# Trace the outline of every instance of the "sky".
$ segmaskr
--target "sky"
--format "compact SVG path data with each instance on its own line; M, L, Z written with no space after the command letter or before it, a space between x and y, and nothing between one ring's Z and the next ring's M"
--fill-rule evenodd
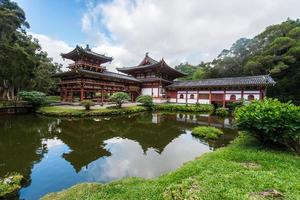
M112 63L107 64L107 68L115 72L115 67L127 67L137 65L142 59L147 51L151 57L159 60L163 58L173 67L181 63L188 62L192 64L198 64L202 61L210 61L218 55L223 49L228 49L238 39L242 37L251 38L264 30L267 26L284 21L288 18L295 19L299 18L300 0L228 0L224 1L216 0L15 0L24 11L31 27L27 32L39 40L43 50L55 61L66 66L69 62L60 58L60 53L65 53L72 50L77 44L83 46L89 44L93 51L110 56L114 58Z

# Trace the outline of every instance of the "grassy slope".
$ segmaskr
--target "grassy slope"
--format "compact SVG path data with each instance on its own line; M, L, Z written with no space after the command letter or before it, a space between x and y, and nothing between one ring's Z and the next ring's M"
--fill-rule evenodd
M23 176L19 174L11 174L6 177L2 177L2 179L0 179L0 199L4 198L5 200L5 197L16 196L16 195L18 191L21 187L21 182L23 178ZM8 177L12 177L12 182L10 184L4 183L5 178L7 178Z
M43 198L44 200L69 199L136 199L209 199L213 200L218 199L258 199L256 194L267 189L275 189L283 193L285 199L300 199L300 157L284 152L266 150L256 145L255 140L248 137L241 137L228 147L220 149L215 152L205 154L199 158L186 164L174 172L167 174L155 179L145 180L138 178L129 178L107 184L89 183L80 184L61 192L50 194Z
M50 106L48 107L44 107L40 108L37 112L44 115L51 116L71 116L75 117L94 116L98 116L113 115L117 115L134 113L146 111L146 108L145 108L141 106L135 106L127 107L119 109L113 108L108 109L104 108L98 109L93 109L89 111L84 110L84 108L80 109L66 108L59 106Z

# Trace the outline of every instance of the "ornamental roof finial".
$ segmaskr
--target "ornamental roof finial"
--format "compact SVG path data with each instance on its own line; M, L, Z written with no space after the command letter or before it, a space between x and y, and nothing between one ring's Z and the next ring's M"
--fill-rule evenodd
M92 51L91 50L88 44L87 44L85 49L88 51Z
M146 52L145 56L148 57L149 53L150 52Z

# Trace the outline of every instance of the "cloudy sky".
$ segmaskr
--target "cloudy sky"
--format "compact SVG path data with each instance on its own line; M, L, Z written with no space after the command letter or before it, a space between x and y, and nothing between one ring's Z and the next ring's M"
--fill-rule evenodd
M242 37L252 37L263 30L266 26L284 21L289 17L293 19L299 18L300 0L229 0L223 1L215 0L88 0L16 0L19 5L24 9L31 27L28 32L38 38L43 49L58 63L67 64L60 57L59 53L71 51L77 44L85 46L87 43L91 46L93 51L111 56L115 59L108 67L113 70L117 67L136 65L143 57L145 52L149 52L151 56L157 59L164 58L172 66L187 61L195 65L203 61L211 61L223 48L229 48L233 42Z

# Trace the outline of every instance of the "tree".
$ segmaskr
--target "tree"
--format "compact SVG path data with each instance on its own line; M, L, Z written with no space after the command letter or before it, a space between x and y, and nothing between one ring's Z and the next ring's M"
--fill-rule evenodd
M34 109L36 109L41 106L45 104L46 102L46 95L44 93L36 91L26 92L28 91L21 91L19 94L20 98L23 100L27 101L31 103Z
M110 99L107 99L111 102L114 102L118 108L121 108L123 103L125 103L125 102L130 100L130 98L128 94L124 92L117 92L115 93L108 98Z
M0 0L0 61L0 98L10 100L15 99L18 92L22 90L36 90L48 93L55 90L55 80L50 79L52 74L59 70L59 65L53 64L51 59L47 57L47 54L41 50L41 47L36 39L32 38L32 36L26 34L26 28L29 28L29 24L27 23L24 11L14 2L7 0Z
M152 96L148 95L140 95L139 97L138 95L137 102L138 102L145 106L150 107L154 106L153 105L153 100Z

